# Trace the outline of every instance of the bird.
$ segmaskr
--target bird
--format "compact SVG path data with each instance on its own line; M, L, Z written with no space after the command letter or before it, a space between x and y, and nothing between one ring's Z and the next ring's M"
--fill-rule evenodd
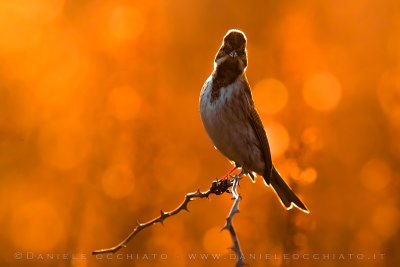
M282 205L288 210L294 206L305 213L309 213L308 209L287 184L273 165L271 157L271 153L266 132L253 100L251 90L245 72L247 68L247 38L241 30L232 29L224 36L222 44L214 59L214 70L204 84L200 93L199 104L201 119L205 129L215 148L219 150L222 154L235 164L233 169L228 172L225 178L238 168L242 168L241 175L248 175L254 180L254 173L263 177L266 185L271 187L280 199Z

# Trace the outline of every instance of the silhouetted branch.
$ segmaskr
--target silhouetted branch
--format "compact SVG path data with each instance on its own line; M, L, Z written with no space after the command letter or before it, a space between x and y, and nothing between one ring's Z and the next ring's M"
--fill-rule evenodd
M236 253L237 257L236 267L240 267L247 264L243 261L242 253L240 248L238 239L236 234L232 223L233 217L236 213L239 213L238 205L240 200L241 200L241 196L237 193L237 187L239 183L240 178L239 175L235 175L233 181L232 189L233 199L235 200L233 204L228 217L226 220L226 224L223 228L223 230L227 229L230 233L231 237L233 241L233 246L230 248Z
M142 230L156 223L160 223L163 224L163 221L167 218L177 214L182 210L189 211L187 206L189 202L196 198L207 198L211 194L220 195L226 192L230 193L228 189L235 184L235 179L231 180L227 179L221 179L213 182L209 190L205 192L201 192L198 190L195 192L186 194L185 199L177 208L172 211L168 212L160 211L160 215L156 218L149 221L145 223L141 223L137 222L137 225L131 233L122 242L115 246L110 248L97 250L92 252L93 255L97 254L110 253L114 253L123 247L138 233ZM233 217L232 210L228 218ZM235 203L239 200L235 200L234 207ZM231 231L229 227L228 229ZM237 203L236 208L237 210ZM236 247L236 245L233 246Z

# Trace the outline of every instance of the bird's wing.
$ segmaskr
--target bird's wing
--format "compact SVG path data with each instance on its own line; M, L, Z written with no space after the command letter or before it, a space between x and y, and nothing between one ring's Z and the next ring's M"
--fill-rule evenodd
M258 138L265 161L266 166L265 171L263 176L266 181L268 185L272 174L272 163L270 149L266 133L263 124L259 115L255 107L250 88L246 78L245 80L243 88L247 99L248 104L246 109L247 109L248 118Z

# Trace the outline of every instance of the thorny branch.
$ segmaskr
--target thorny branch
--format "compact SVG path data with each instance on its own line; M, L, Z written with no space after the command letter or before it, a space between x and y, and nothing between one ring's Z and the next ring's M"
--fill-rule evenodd
M234 245L230 248L236 253L237 258L236 267L240 267L247 264L243 261L242 253L240 248L238 239L232 224L233 216L237 213L239 213L238 205L241 198L237 191L237 187L239 183L240 178L239 175L235 175L233 181L232 189L233 199L235 200L233 204L228 217L226 220L226 224L223 228L223 230L225 229L229 230Z
M231 180L227 179L223 179L213 182L208 190L204 192L200 192L199 188L196 192L186 194L185 199L177 208L169 212L160 211L160 215L152 220L145 223L141 223L138 221L136 226L133 230L122 242L115 246L111 248L102 249L96 250L92 252L93 255L107 253L114 253L126 246L127 243L138 233L144 229L156 223L160 223L163 224L164 220L172 216L178 214L182 210L189 211L187 206L189 202L197 198L207 198L211 194L220 195L226 192L230 193L229 189L231 185L234 190L234 198L236 199L234 203L231 211L227 220L227 223L224 228L228 229L231 233L233 239L235 243L233 247L235 251L240 251L236 236L232 226L232 216L237 212L238 212L237 208L238 196L236 190L237 185L236 177Z

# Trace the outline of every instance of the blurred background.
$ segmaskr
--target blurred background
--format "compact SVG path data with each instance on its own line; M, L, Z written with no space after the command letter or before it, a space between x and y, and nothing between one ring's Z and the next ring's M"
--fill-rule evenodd
M400 3L396 1L316 1L189 1L155 0L151 1L95 0L0 0L0 214L0 266L160 266L233 266L230 237L226 231L220 232L232 203L229 194L189 203L190 213L182 213L143 231L121 251L123 259L97 259L89 252L117 244L132 230L137 220L143 222L159 215L159 210L173 210L183 199L184 195L197 189L206 190L214 180L227 172L232 166L213 146L202 126L198 109L198 97L203 84L212 71L214 57L228 29L238 28L247 34L249 63L247 73L256 104L268 134L275 165L312 212L309 216L296 210L285 211L272 191L258 178L255 184L243 179L239 190L243 198L234 223L245 257L255 253L257 259L245 259L252 266L394 266L400 262L400 213L399 206L400 194ZM189 253L220 253L221 260L188 259ZM299 260L284 260L281 253L300 254ZM302 259L301 254L320 254L319 259ZM23 253L20 260L15 258L16 251ZM348 256L362 253L363 259ZM169 257L165 260L160 257L161 252ZM337 259L342 252L344 259Z

